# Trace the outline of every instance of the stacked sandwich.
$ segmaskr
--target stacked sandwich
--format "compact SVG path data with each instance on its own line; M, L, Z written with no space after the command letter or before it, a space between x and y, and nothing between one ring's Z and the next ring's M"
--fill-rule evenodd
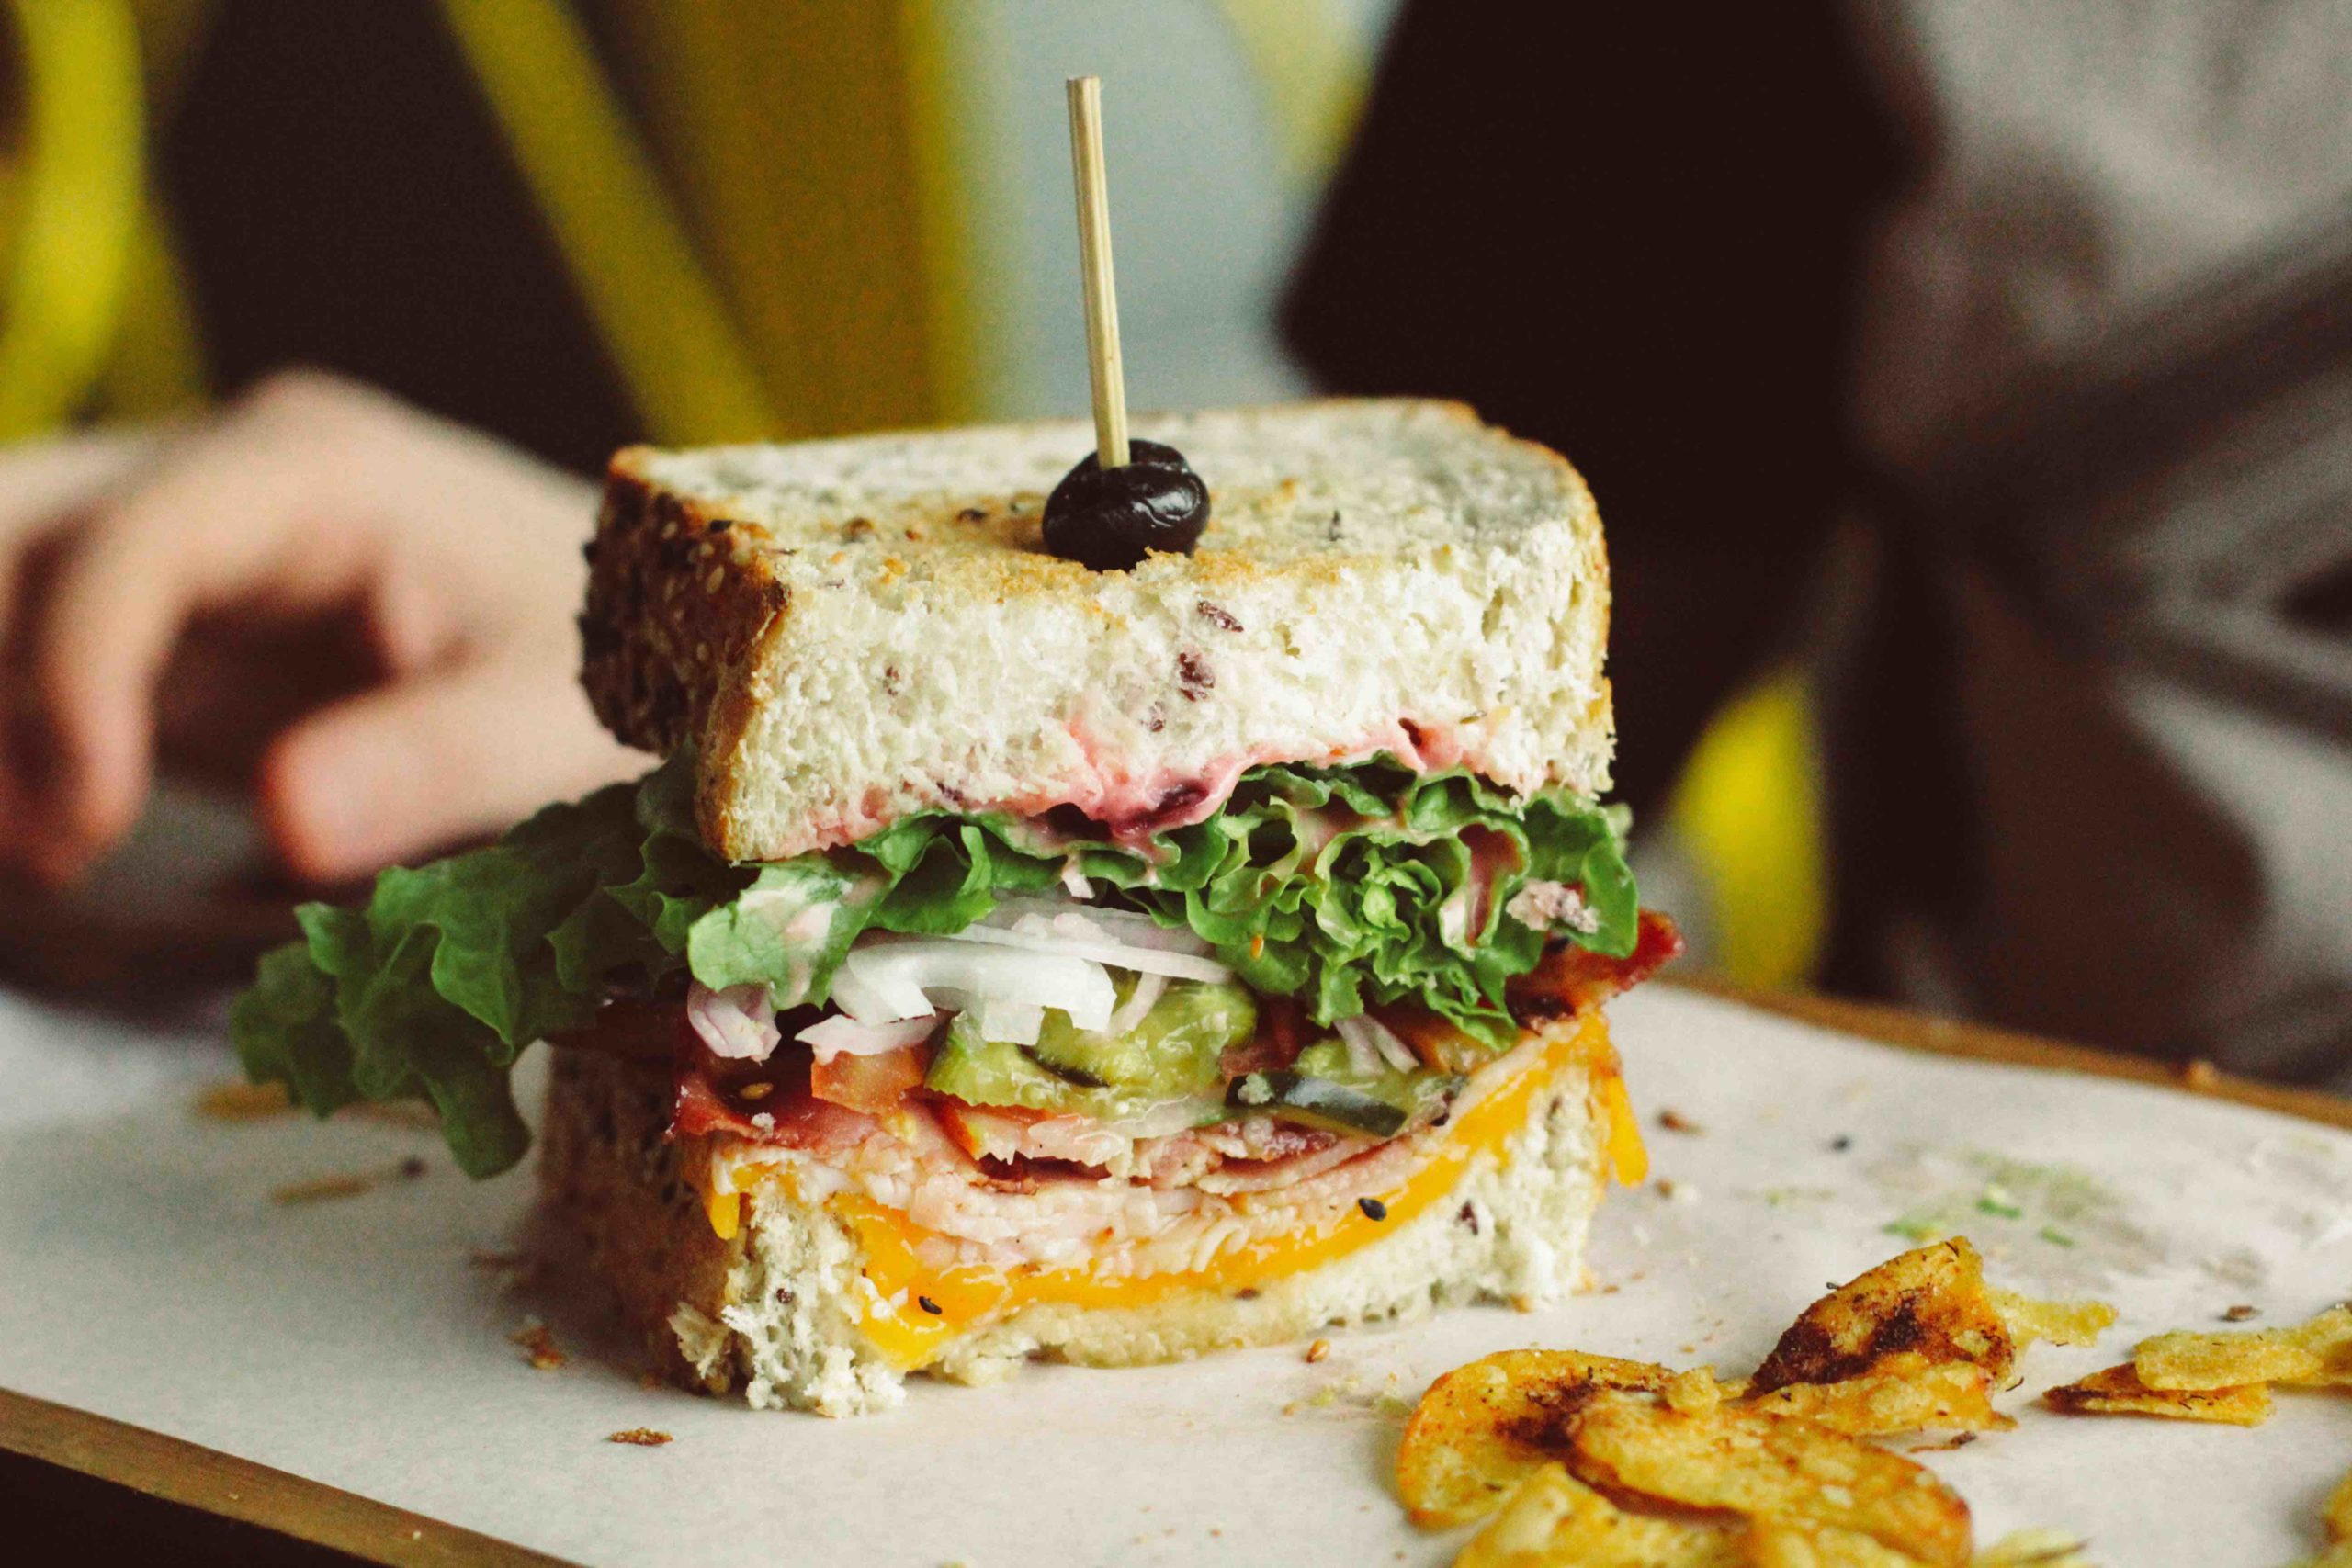
M542 1176L659 1354L682 1378L771 1404L845 1415L894 1403L910 1370L978 1381L1037 1354L1097 1365L1164 1360L1485 1295L1533 1304L1569 1290L1605 1170L1638 1174L1640 1149L1598 1005L1671 953L1671 928L1637 911L1618 816L1600 804L1613 739L1603 660L1609 591L1598 515L1570 467L1444 404L1369 400L1140 421L1191 461L1213 502L1198 547L1107 570L1047 552L1044 502L1088 434L1056 424L616 457L591 555L584 683L615 734L669 760L641 782L542 812L492 848L383 875L365 909L305 907L302 941L268 956L234 1023L247 1066L322 1112L356 1098L428 1097L469 1171L505 1169L526 1146L507 1070L526 1045L555 1043Z

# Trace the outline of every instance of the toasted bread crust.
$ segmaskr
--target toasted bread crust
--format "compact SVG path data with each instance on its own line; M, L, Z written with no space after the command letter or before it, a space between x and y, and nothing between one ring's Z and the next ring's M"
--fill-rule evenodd
M1057 468L1083 448L1082 427L1057 423L679 454L632 446L615 457L591 557L582 678L599 717L624 741L658 753L695 747L700 824L711 847L737 860L771 860L857 839L911 811L1095 807L1217 776L1236 760L1330 761L1395 748L1396 735L1439 735L1439 752L1513 788L1605 789L1614 734L1601 661L1610 607L1606 560L1589 493L1563 457L1481 424L1459 404L1343 400L1140 422L1191 449L1216 508L1197 554L1151 557L1133 573L1097 573L1044 552L1040 516Z
M583 1242L592 1269L612 1286L627 1320L642 1333L647 1351L662 1376L684 1386L725 1391L729 1380L715 1371L707 1376L687 1359L667 1320L681 1303L714 1303L723 1298L729 1275L742 1261L745 1239L720 1240L707 1223L695 1192L683 1176L682 1149L666 1138L670 1098L667 1070L590 1051L555 1050L549 1101L540 1148L541 1195Z

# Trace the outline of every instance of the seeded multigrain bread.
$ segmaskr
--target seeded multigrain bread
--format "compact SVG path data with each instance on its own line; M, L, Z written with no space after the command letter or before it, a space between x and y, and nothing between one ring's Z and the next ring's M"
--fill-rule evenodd
M1599 795L1614 743L1603 659L1610 592L1599 520L1589 491L1565 459L1483 424L1459 405L1403 400L1340 400L1139 420L1136 434L1180 448L1210 487L1214 514L1194 556L1155 555L1132 572L1098 573L1043 552L1039 520L1047 491L1091 444L1091 427L1073 422L672 454L633 447L616 457L592 556L583 679L600 716L623 740L659 753L696 747L700 828L712 848L736 860L769 860L858 840L906 814L928 809L1040 811L1067 803L1111 824L1147 821L1221 789L1251 762L1340 761L1387 750L1430 766L1462 764L1522 792L1556 783Z
M700 1140L667 1139L668 1078L663 1068L582 1050L558 1052L544 1127L541 1180L549 1201L580 1234L660 1366L674 1382L720 1393L740 1388L752 1404L851 1416L899 1404L905 1375L860 1328L866 1256L855 1232L827 1203L806 1201L775 1181L752 1188L740 1230L721 1240L705 1218L690 1172L706 1152ZM1540 1082L1509 1135L1469 1157L1444 1192L1378 1239L1317 1266L1238 1291L1198 1283L1149 1295L1140 1305L1097 1306L1046 1302L1022 1307L955 1337L924 1371L960 1382L993 1382L1032 1357L1107 1367L1155 1364L1230 1348L1302 1339L1325 1327L1422 1315L1438 1306L1486 1299L1540 1308L1585 1285L1582 1247L1602 1187L1610 1117L1602 1101L1615 1067L1613 1057L1578 1059ZM1539 1040L1578 1026L1566 1019L1537 1026Z

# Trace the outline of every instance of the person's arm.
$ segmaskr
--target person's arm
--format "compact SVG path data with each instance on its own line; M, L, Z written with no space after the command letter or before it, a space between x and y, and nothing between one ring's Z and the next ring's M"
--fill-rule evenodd
M1391 36L1358 141L1332 191L1284 305L1285 333L1308 369L1336 391L1456 396L1498 423L1564 451L1589 479L1609 525L1616 607L1611 669L1623 720L1620 787L1636 804L1654 803L1715 703L1770 643L1844 487L1843 396L1849 316L1864 215L1891 172L1889 138L1865 94L1836 7L1511 7L1413 0Z
M0 857L50 882L68 882L126 833L143 806L161 736L224 764L252 767L260 819L277 852L296 875L326 882L503 826L540 805L642 769L645 761L603 735L577 686L576 612L594 501L594 487L497 444L350 383L311 373L277 376L216 418L171 432L74 436L0 453L0 682L10 694L0 772Z

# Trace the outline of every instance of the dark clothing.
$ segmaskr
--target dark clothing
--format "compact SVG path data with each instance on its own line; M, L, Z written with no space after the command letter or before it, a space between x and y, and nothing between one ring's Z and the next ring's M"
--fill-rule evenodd
M1607 522L1616 597L1611 666L1621 721L1620 785L1637 809L1655 805L1706 716L1779 633L1849 481L1842 402L1865 224L1897 170L1894 133L1875 107L1834 6L1723 7L1701 18L1672 7L1447 3L1408 5L1387 45L1361 137L1337 181L1285 305L1287 337L1310 371L1339 390L1456 396L1512 430L1566 452L1590 481Z

